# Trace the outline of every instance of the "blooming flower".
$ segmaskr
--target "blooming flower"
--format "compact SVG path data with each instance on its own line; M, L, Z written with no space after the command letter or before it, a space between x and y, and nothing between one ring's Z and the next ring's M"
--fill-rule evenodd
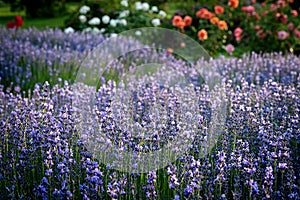
M225 49L227 53L229 53L231 56L234 50L234 46L231 44L227 44L229 45L226 45Z
M119 18L123 18L128 16L130 13L130 11L129 10L125 10L123 11L119 14Z
M160 24L160 19L156 18L154 20L153 18L151 22L153 26L159 26Z
M89 7L85 5L81 7L80 6L79 13L81 14L85 14L90 11L90 7Z
M224 12L224 8L222 6L218 5L217 4L214 8L215 13L218 14L223 14Z
M209 12L206 8L202 8L196 12L196 16L199 18L204 18L204 14L208 12Z
M278 34L278 39L283 40L285 40L289 35L289 33L285 31L279 31Z
M183 20L185 24L185 26L190 26L192 23L192 17L188 16L185 16Z
M89 25L99 25L101 22L99 18L97 17L95 17L90 20L88 22Z
M138 2L135 2L135 9L138 10L142 10L143 8L142 4L139 0Z
M217 17L213 17L210 19L210 23L213 24L217 24L219 22L219 18Z
M128 25L127 24L127 23L126 19L121 19L117 22L120 24L124 26Z
M202 41L207 39L208 37L207 31L204 29L200 29L202 30L198 31L198 35L197 33L199 40L201 40Z
M174 15L172 22L173 26L174 26L178 27L179 25L183 20L181 16L176 15L175 17Z
M298 15L298 14L297 10L291 10L291 13L293 17L297 17Z
M234 31L234 35L237 41L240 41L241 39L241 35L243 31L240 27L237 27Z
M239 4L239 0L229 0L228 5L233 8L237 8Z
M156 6L152 6L151 11L154 12L158 12L158 7Z
M102 21L104 24L108 24L110 20L110 17L108 15L104 15L102 18Z
M24 22L21 16L15 16L15 20L18 27L22 27L24 23Z
M293 31L295 27L293 23L291 21L287 26L287 28L290 30L288 31Z
M165 11L161 10L160 10L158 14L160 16L163 18L165 18L167 15Z
M111 19L110 22L110 26L115 27L117 26L117 20L113 19Z
M148 11L150 7L148 3L147 2L143 2L145 3L142 3L142 8L144 11Z
M127 0L123 0L119 3L123 6L126 7L128 7L128 3Z
M141 31L137 31L136 30L135 35L140 36L141 36L142 32Z
M222 20L218 22L218 25L219 29L223 30L227 30L228 28L226 21Z
M76 31L71 27L69 27L65 29L64 32L68 34L70 33L74 33Z
M87 20L86 16L84 15L79 15L79 17L78 18L81 23L85 23Z

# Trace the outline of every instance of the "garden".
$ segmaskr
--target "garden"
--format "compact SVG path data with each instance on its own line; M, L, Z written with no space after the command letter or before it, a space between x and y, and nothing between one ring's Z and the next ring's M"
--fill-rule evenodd
M295 0L252 0L190 1L150 0L146 1L126 0L112 0L110 4L103 0L66 1L60 0L36 1L2 0L0 7L0 199L209 199L300 199L300 17L300 2Z

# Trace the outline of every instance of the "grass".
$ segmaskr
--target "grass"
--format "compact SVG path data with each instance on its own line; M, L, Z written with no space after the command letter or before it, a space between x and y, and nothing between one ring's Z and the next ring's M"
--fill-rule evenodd
M38 28L39 29L43 29L48 27L50 28L59 27L63 27L64 25L65 20L68 18L68 14L76 10L80 4L81 3L74 2L70 2L66 4L67 6L67 14L64 16L53 18L38 18L34 19L26 18L26 16L25 11L13 12L10 11L10 6L5 4L5 5L0 6L0 25L1 25L5 26L8 21L14 21L14 16L18 15L22 16L24 20L24 24L23 28L34 27Z

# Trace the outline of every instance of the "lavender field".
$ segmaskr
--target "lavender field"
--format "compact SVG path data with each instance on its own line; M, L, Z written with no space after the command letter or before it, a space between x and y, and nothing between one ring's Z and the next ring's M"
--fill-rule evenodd
M10 30L0 27L0 191L0 199L231 199L300 199L300 57L292 54L286 55L279 53L245 54L242 58L222 57L206 60L199 60L195 63L187 65L183 61L163 49L157 52L145 51L133 53L129 64L123 60L112 63L112 70L117 73L106 74L106 81L99 86L93 111L95 115L94 121L116 148L129 149L134 152L153 151L160 149L167 141L180 136L192 118L179 118L181 105L193 109L191 116L197 117L197 126L192 130L196 135L185 153L163 168L143 173L122 172L98 160L89 150L81 137L80 118L73 103L78 91L74 89L74 81L78 68L89 53L107 38L99 34L76 32L67 34L58 29L47 29L42 31L34 29ZM150 62L146 58L162 61L170 68L185 75L192 85L192 90L187 89L181 93L191 98L195 93L197 102L179 102L171 91L163 87L155 78L149 85L127 86L142 90L137 96L134 92L123 94L132 97L136 123L149 124L149 130L154 130L156 126L161 127L161 131L151 131L150 141L141 142L117 124L126 124L126 116L121 114L125 109L125 105L113 105L112 95L117 91L122 94L122 90L116 88L119 83L116 75L129 68ZM217 88L211 91L207 84L200 80L198 70L203 64L216 67L222 78L226 108L225 124L218 131L217 137L213 138L209 131L214 108L211 103ZM148 109L158 103L166 108L165 118L151 118L152 114Z

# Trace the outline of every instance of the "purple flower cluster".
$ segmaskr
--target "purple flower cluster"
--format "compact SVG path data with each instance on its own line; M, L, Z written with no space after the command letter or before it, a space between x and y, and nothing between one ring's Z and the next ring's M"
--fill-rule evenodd
M93 129L102 131L107 138L102 141L113 147L136 153L160 150L171 140L182 137L190 139L190 135L195 135L187 150L166 167L146 173L133 174L115 170L113 163L106 165L97 159L82 136L87 130L79 126L81 120L74 105L74 97L82 95L63 77L55 84L36 84L33 90L24 95L19 90L32 75L30 71L35 64L37 69L41 69L45 66L47 73L59 75L63 74L63 66L73 60L80 63L83 54L104 38L82 33L65 35L59 30L38 31L34 30L1 30L0 42L0 75L2 81L8 85L0 85L0 197L6 199L139 199L145 198L156 199L299 199L300 172L300 58L293 55L269 54L256 54L246 55L242 58L220 58L207 61L209 65L217 66L222 76L225 90L226 114L225 123L219 134L211 135L209 131L214 109L211 105L216 93L210 91L209 86L199 81L199 69L204 61L199 61L193 66L188 66L183 62L164 52L155 53L144 50L132 55L132 61L128 70L125 57L111 64L117 72L129 71L137 65L158 61L187 77L195 85L176 89L177 93L165 86L163 81L173 81L150 75L132 85L126 81L104 80L96 94L95 106L91 108L95 114ZM142 138L134 137L134 132L143 132L147 137ZM10 82L14 82L15 88L10 87ZM191 125L193 121L197 121L196 127ZM161 115L156 112L159 107ZM172 70L166 70L167 75Z

